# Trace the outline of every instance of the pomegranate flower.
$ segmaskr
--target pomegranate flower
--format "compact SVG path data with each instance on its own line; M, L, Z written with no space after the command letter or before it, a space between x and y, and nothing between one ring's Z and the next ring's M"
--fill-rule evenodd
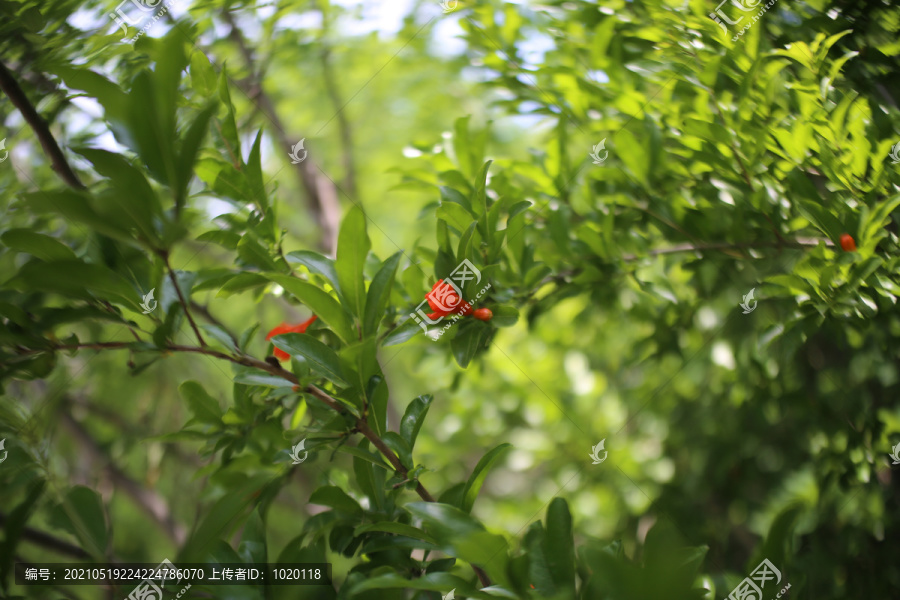
M305 333L308 327L318 318L315 314L311 318L297 325L289 325L285 323L275 327L267 334L266 339L267 341L275 336L288 333ZM275 357L280 361L284 361L289 360L290 356L288 353L276 347L274 350Z
M435 320L444 317L450 314L468 315L472 313L473 308L471 304L462 300L451 285L447 283L442 279L436 282L432 288L431 292L427 293L425 297L429 305L433 312L428 315L428 319Z

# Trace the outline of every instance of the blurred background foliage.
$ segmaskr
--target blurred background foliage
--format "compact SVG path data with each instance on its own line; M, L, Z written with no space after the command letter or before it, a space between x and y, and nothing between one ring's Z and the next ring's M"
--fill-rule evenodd
M888 453L900 440L898 392L898 172L891 155L898 128L900 10L888 2L779 1L736 40L708 16L718 8L743 26L754 13L706 1L466 2L445 15L437 2L180 1L132 45L110 18L113 2L0 1L0 61L4 67L0 118L9 158L0 165L3 209L0 255L0 433L9 455L0 466L0 509L4 522L0 577L4 598L124 597L129 589L15 586L9 570L13 561L309 560L334 563L333 587L191 589L189 598L439 598L455 587L457 598L723 598L765 557L779 568L791 598L894 597L900 575L890 544L900 529L897 482ZM303 387L314 382L344 405L369 423L401 459L414 441L414 461L399 475L320 400L265 371L266 332L282 322L299 323L311 315L309 288L291 289L291 276L328 292L339 309L290 341L311 355L284 364ZM496 316L488 325L465 319L435 343L402 321L461 257L471 258L493 286L483 302ZM373 333L355 302L358 281L371 293L383 265L396 271ZM206 341L231 357L255 357L256 368L174 349L198 343L169 274L176 278ZM310 460L292 467L286 449L307 437ZM138 303L152 287L161 310L144 316ZM609 460L594 466L588 454L603 439ZM295 166L288 153L303 138L308 158ZM27 117L23 102L50 126L43 135ZM759 307L746 315L738 305L752 288ZM404 413L422 428L410 439L400 425ZM415 477L441 502L419 502ZM122 344L118 349L72 348L92 341ZM494 588L485 587L466 562L483 569ZM344 377L325 375L333 354ZM841 249L841 235L853 236L856 251Z

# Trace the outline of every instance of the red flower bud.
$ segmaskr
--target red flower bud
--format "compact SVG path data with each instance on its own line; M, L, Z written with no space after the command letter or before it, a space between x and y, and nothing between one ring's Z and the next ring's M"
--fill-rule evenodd
M487 308L479 308L474 311L474 318L481 320L486 322L492 320L493 314L491 310Z
M840 244L843 250L849 252L856 251L857 247L854 238L850 235L845 233L840 236Z
M318 318L314 315L304 322L297 325L288 325L284 323L270 330L266 337L266 340L270 340L273 336L289 333L305 333L308 327ZM274 348L274 354L277 359L281 361L285 361L290 359L290 355L286 352L278 348Z

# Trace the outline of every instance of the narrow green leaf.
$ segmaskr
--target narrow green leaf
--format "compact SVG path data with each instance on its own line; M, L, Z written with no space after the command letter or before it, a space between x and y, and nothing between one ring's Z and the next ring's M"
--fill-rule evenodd
M400 434L406 441L411 449L413 449L418 434L433 400L433 395L427 394L415 398L407 407L401 420L400 427Z
M366 302L363 272L367 255L371 246L366 229L366 217L360 208L354 206L344 219L339 232L337 254L335 265L340 286L341 293L349 304L350 311L355 316L362 318Z
M458 232L461 233L467 230L470 224L474 222L475 218L467 209L456 203L444 203L436 209L436 217L444 221Z
M316 252L302 250L288 253L285 258L289 263L300 264L308 268L312 272L326 277L335 289L339 291L339 284L336 270L334 264L334 260Z
M18 228L6 230L0 237L0 241L9 248L18 252L28 253L44 261L65 260L76 260L75 253L66 245L54 238L28 229Z
M183 206L191 179L194 171L194 167L210 122L217 109L216 103L212 102L208 105L193 119L182 140L180 152L175 166L176 170L175 203L179 209Z
M470 513L473 506L482 486L490 470L495 464L505 450L512 447L510 443L504 443L497 446L484 455L476 466L467 482L463 496L463 504L462 508L465 512Z
M417 324L413 318L409 318L401 324L389 334L385 337L381 345L385 347L401 344L407 341L423 331L421 325Z
M217 401L206 392L202 385L195 381L186 381L179 386L179 391L181 395L187 403L189 408L195 419L203 423L220 425L222 421L222 411Z
M216 73L210 62L204 53L199 50L195 50L191 56L190 72L193 88L206 97L214 94L216 89Z
M262 212L266 212L268 208L268 199L264 186L261 162L261 154L260 147L262 135L262 129L260 129L257 134L247 160L246 169L246 175L254 199Z
M280 285L299 300L305 304L326 324L330 327L341 340L348 344L357 340L358 336L355 332L349 316L337 301L326 292L313 285L290 276L269 273L264 275L270 280Z
M475 355L484 345L489 337L491 332L491 328L486 322L479 321L467 323L460 327L458 332L451 341L451 349L458 364L461 368L467 368L470 362Z
M385 261L371 282L367 296L363 321L363 332L364 336L372 335L377 333L378 326L386 310L393 285L397 267L402 256L402 251L394 254Z
M242 484L235 485L209 509L180 553L176 562L194 562L204 560L206 556L208 548L217 540L239 519L239 515L245 511L249 505L253 504L257 495L272 478L267 475L260 475L245 480Z
M323 486L313 492L309 499L309 503L330 507L338 511L353 514L358 514L363 512L359 504L345 492L341 488L334 486Z
M124 278L104 266L69 260L70 261L38 262L34 261L25 264L16 276L4 285L23 290L39 290L86 299L104 299L140 312L140 296Z
M574 540L572 528L572 518L566 501L562 498L554 498L551 502L547 512L547 521L544 552L551 576L558 587L565 589L573 590L575 586L575 567Z
M272 257L267 249L263 247L261 243L257 241L252 233L248 233L243 235L237 246L238 255L246 264L254 266L262 270L271 271L276 271L280 270L278 265Z
M105 512L100 495L95 491L83 486L75 486L70 488L60 504L55 507L50 517L51 524L68 532L75 536L89 553L96 557L105 556L106 549L109 541Z
M116 222L125 224L141 233L147 241L156 242L158 236L153 227L154 220L162 215L162 209L159 199L142 172L136 168L121 155L98 149L80 148L76 150L93 164L96 171L110 180L114 194L96 195L96 201L102 205L101 215Z
M313 371L327 378L331 381L342 386L347 385L340 363L340 359L335 351L311 335L295 333L289 333L274 336L271 340L275 346L291 355L299 355L304 357Z
M386 432L382 437L384 442L398 457L403 465L408 469L412 469L413 467L411 448L407 441L395 432Z
M365 525L361 525L354 530L354 535L358 536L364 533L375 532L380 532L391 533L425 541L433 544L437 544L436 540L425 532L413 526L397 522L388 521L386 522L381 522Z

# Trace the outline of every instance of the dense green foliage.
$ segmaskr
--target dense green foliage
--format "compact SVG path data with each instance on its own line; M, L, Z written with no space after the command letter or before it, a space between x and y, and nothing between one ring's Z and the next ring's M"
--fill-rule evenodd
M900 486L889 454L900 441L900 312L900 184L898 77L900 10L884 2L780 0L735 39L754 13L722 5L731 29L712 20L713 2L484 2L416 3L388 32L358 33L371 16L326 0L178 3L131 44L109 16L112 2L1 0L0 5L0 134L10 155L0 163L0 435L8 455L0 464L0 598L96 598L100 588L14 585L11 569L15 561L332 562L334 585L302 587L193 586L185 598L357 600L464 598L723 599L765 558L778 568L787 598L886 598L898 595L900 572L890 545L900 534ZM462 290L493 319L460 318L433 341L409 314L465 259L481 273ZM308 329L266 337L280 323L298 324L315 315ZM134 36L164 4L147 2ZM295 465L290 450L303 439L308 457ZM588 456L602 439L602 463Z

